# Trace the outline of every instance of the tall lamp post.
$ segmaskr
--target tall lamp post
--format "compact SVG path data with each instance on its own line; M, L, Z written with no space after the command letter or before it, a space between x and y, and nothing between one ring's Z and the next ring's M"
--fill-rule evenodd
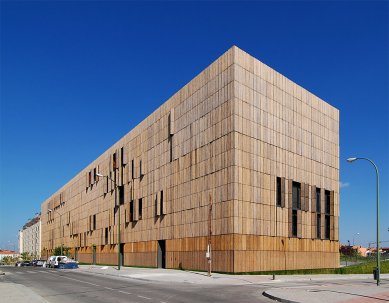
M56 210L54 209L48 209L48 212L53 212L59 214L60 218L60 231L62 228L62 215L64 214L62 214ZM61 239L61 257L63 254L63 239L62 239ZM61 236L62 237L60 238L63 238L63 233L60 233Z
M376 216L377 224L376 228L377 228L376 234L377 236L377 259L376 276L377 286L379 286L380 282L380 233L379 229L380 225L380 219L379 221L380 216L379 201L379 173L378 168L375 163L371 160L367 158L357 157L347 158L347 162L351 163L357 160L365 160L369 162L374 166L376 173L376 202L377 212Z
M121 253L120 247L121 243L120 230L120 203L119 201L118 210L118 266L117 266L119 271L121 268L121 257L120 253ZM95 174L99 177L105 177L114 183L115 192L114 196L115 194L114 200L115 198L115 205L117 204L117 200L116 202L117 196L117 183L111 178L108 175L106 176L99 173Z

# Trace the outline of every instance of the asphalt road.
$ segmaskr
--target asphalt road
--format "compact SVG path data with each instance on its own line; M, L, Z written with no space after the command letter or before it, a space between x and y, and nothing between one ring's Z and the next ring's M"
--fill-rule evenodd
M21 284L28 287L49 302L63 303L72 302L102 302L106 303L113 302L117 303L122 302L155 303L196 302L268 302L275 302L263 296L262 292L267 288L256 285L232 286L220 285L195 285L188 283L173 283L143 281L138 279L126 279L107 276L88 274L77 271L68 271L52 269L29 267L7 267L2 270L8 273L0 278L0 283L14 283Z

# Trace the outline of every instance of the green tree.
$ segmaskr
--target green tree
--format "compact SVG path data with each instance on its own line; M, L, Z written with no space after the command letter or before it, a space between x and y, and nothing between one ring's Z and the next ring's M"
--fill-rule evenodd
M65 256L69 256L69 254L70 248L66 246L57 246L59 247L55 247L53 251L53 255L58 256L62 255Z
M16 263L18 259L17 257L7 256L6 256L2 259L2 263L6 265L10 265Z
M31 261L32 259L32 257L30 253L28 252L23 252L22 254L21 252L21 257L23 261Z

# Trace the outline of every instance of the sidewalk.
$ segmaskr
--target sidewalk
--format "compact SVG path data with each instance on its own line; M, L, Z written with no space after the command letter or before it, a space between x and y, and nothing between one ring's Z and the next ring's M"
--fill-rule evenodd
M14 283L2 282L0 284L1 302L8 303L12 302L13 303L49 303L47 301L27 287L23 285Z
M389 285L382 285L378 288L373 282L365 285L338 285L331 283L320 285L311 286L307 285L298 287L277 288L269 289L262 294L267 297L281 302L294 303L328 303L332 302L353 303L366 303L389 302Z
M273 281L272 276L266 275L231 275L214 273L210 278L205 272L184 271L165 269L133 268L129 267L122 267L120 271L114 267L106 266L82 265L77 271L95 274L114 276L124 278L136 279L153 282L186 283L204 285L254 285L256 284L270 287L262 294L267 297L282 302L295 303L293 302L310 303L328 303L335 302L352 303L389 302L389 274L381 274L381 284L378 288L373 279L372 274L360 275L277 275ZM344 285L340 282L345 279L355 281L355 283ZM296 284L293 286L284 286L285 283Z

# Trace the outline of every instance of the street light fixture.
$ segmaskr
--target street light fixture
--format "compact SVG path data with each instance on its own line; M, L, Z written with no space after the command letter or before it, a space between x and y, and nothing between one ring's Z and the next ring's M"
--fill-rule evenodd
M379 173L378 168L375 163L371 160L367 158L353 157L347 159L347 162L351 163L357 160L365 160L369 162L374 166L376 173L376 199L377 215L376 213L377 219L377 232L376 230L377 238L377 261L376 276L377 286L379 286L380 282L380 233L379 229L380 223L380 218L379 197Z
M117 266L119 271L121 268L121 251L120 246L121 246L120 227L120 203L118 206L118 266ZM114 183L115 192L114 196L115 194L114 200L115 198L115 205L117 205L117 200L116 202L117 196L117 183L111 178L108 175L106 176L98 172L97 171L96 176L104 178L105 177Z

